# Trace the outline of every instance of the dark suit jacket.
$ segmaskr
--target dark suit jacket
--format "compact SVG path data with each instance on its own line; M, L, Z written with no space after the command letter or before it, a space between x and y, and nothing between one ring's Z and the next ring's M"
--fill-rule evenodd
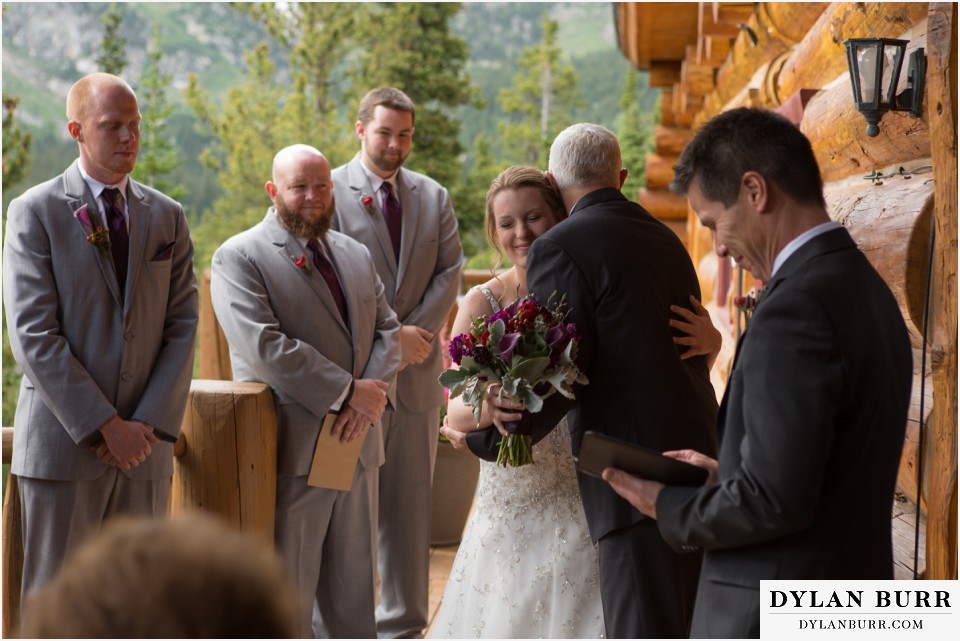
M556 394L548 400L543 412L534 415L535 441L545 436L571 406L570 423L573 452L577 455L584 431L593 430L659 450L690 448L714 451L717 403L704 357L681 360L669 326L671 303L689 307L689 294L700 295L699 284L692 262L677 235L615 189L599 189L579 200L568 219L551 229L534 243L528 261L528 289L544 302L554 291L565 296L570 309L568 320L576 323L581 338L577 359L590 384L576 389L577 400L572 403ZM580 489L592 537L596 540L613 530L645 518L601 480L579 474ZM489 460L500 435L492 428L468 435L468 443L474 452Z
M892 579L891 506L905 429L912 376L911 348L899 308L890 291L843 228L813 238L785 262L774 276L741 341L720 411L721 448L718 484L701 488L666 487L657 501L658 525L665 539L676 548L697 547L706 550L693 624L692 637L759 637L759 580L764 579Z

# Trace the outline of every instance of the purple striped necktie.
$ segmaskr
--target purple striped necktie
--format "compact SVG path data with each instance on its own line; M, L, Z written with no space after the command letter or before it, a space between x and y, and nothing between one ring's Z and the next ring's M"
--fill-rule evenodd
M129 239L126 223L123 213L123 198L118 189L114 188L106 188L101 194L106 214L109 231L111 250L122 299L125 289L125 283L128 267Z
M390 236L395 258L399 264L400 252L400 246L402 223L402 211L399 201L394 193L391 183L385 180L382 184L381 189L384 193L383 204L383 214Z
M340 313L342 320L348 325L347 305L334 268L330 260L326 257L325 253L320 247L316 239L311 239L307 244L308 249L312 252L313 261L319 272L324 279L335 302Z

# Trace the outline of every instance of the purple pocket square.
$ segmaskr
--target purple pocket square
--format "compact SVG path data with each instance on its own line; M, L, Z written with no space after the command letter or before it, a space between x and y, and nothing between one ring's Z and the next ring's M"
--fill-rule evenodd
M175 241L171 241L171 242L164 246L156 255L150 262L166 261L171 259Z

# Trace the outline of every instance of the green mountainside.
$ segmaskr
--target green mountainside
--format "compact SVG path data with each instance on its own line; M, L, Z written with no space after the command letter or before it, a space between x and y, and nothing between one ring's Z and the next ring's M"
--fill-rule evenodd
M498 122L506 119L496 100L501 89L510 85L518 69L516 62L521 50L539 42L542 35L542 19L545 14L560 23L559 44L579 75L582 103L575 118L597 122L615 129L620 112L619 101L628 64L616 48L612 4L604 3L465 3L451 25L454 32L464 38L470 49L469 72L486 100L484 108L462 108L452 114L461 121L460 142L466 148L465 171L472 165L473 141L481 131L495 142ZM220 192L212 171L199 163L198 156L211 142L196 131L196 118L186 105L182 91L191 72L197 74L202 88L221 101L229 88L242 84L245 72L242 55L261 41L270 42L271 58L282 81L287 72L287 56L259 23L224 3L130 3L119 3L128 62L124 75L136 89L146 63L146 51L155 25L160 26L163 70L173 76L168 99L176 106L166 129L175 138L183 163L170 178L187 189L183 201L190 215L205 210ZM32 170L20 183L3 188L3 208L27 187L59 173L76 156L75 145L67 135L63 114L65 95L73 80L95 69L103 32L101 17L111 5L104 3L4 3L2 92L19 97L16 120L33 131ZM642 97L646 109L653 109L653 93ZM342 106L349 116L355 105Z

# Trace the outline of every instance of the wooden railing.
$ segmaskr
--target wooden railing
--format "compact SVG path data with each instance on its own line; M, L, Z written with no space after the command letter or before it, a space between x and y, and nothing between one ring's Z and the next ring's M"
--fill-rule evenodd
M196 379L192 383L180 437L174 449L174 468L169 506L170 513L199 509L216 514L235 527L272 544L275 513L277 422L272 394L266 385L259 383L244 383ZM3 506L2 636L9 639L18 629L23 558L20 500L17 476L10 474ZM10 463L14 436L13 428L2 428L3 463Z

